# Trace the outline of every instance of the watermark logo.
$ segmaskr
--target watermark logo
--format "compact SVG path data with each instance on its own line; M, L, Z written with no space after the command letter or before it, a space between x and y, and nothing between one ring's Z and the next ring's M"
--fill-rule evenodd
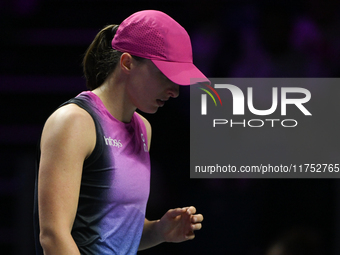
M305 107L303 104L308 102L311 98L311 92L304 88L288 87L281 87L281 115L286 115L286 109L288 104L292 104L296 106L305 115L312 115ZM233 100L233 115L245 115L245 98L243 93L241 89L234 85L228 84L214 84L215 88L219 89L227 89L231 92ZM253 88L248 86L247 91L247 103L249 111L254 114L262 116L271 114L275 112L277 108L278 104L278 88L273 86L272 91L272 105L270 109L264 110L259 110L254 107L253 100ZM202 93L201 102L201 115L207 115L207 104L206 95ZM287 93L299 93L304 95L304 98L292 99L287 98ZM206 85L216 94L219 100L221 105L223 104L219 95L213 87ZM201 89L209 94L213 100L216 106L216 101L211 93L205 89L201 88Z
M225 95L227 93L231 94L232 98L232 112L233 116L240 116L245 115L245 107L252 114L258 116L268 116L276 112L280 107L280 116L287 116L287 106L291 105L296 108L306 116L312 116L311 112L306 108L305 104L311 100L311 94L309 90L301 87L271 87L271 104L269 108L265 109L257 109L254 105L254 100L253 87L247 87L246 96L238 86L230 84L224 84L218 83L211 86L205 85L208 88L198 88L207 93L205 94L201 94L201 116L208 115L208 109L207 94L210 96L216 107L218 104L215 96L217 97L221 106L222 106L222 100L220 95ZM299 123L294 119L283 119L285 120L277 119L254 119L237 121L232 119L228 120L228 119L219 118L217 119L213 119L213 126L219 125L230 124L231 127L237 125L253 127L261 127L265 125L265 123L270 123L273 128L276 122L280 122L282 127L295 127ZM294 99L290 96L294 94Z
M201 97L201 113L202 115L206 115L207 113L207 96L206 94L202 94ZM220 97L219 95L214 88L207 84L203 84L212 91L217 97L222 107L222 102ZM208 90L203 88L198 88L206 92L213 100L215 104L216 107L217 105L216 101L213 95Z
M186 87L190 92L190 156L190 178L312 178L316 179L327 178L340 178L337 168L337 157L332 157L334 148L338 148L337 139L337 126L340 122L337 113L340 78L273 78L267 77L257 78L225 78L209 78L211 86L216 92L192 78L190 87Z

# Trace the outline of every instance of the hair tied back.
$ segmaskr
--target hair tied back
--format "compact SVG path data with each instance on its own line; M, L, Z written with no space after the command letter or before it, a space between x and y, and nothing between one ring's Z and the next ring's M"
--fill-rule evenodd
M114 25L112 28L111 32L112 36L112 39L114 37L118 29L119 25Z

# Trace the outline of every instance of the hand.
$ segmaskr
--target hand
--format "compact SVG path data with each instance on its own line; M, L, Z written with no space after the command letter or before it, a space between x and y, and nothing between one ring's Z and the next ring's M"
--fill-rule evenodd
M195 230L199 230L202 226L201 222L203 221L203 214L196 214L196 208L192 206L189 207L172 209L171 209L159 220L158 224L160 233L166 242L180 242L193 239L195 237L194 232Z

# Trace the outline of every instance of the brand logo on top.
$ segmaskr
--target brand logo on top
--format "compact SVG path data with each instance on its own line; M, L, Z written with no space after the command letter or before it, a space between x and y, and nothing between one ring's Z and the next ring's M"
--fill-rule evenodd
M234 116L238 115L239 116L245 115L245 95L239 87L229 84L215 84L214 87L204 84L205 88L198 88L207 93L207 94L202 94L201 97L201 115L207 115L208 113L207 95L208 94L213 101L215 106L222 105L222 101L219 94L223 91L228 91L231 93L233 101L232 112ZM306 103L311 100L311 95L310 91L304 88L296 87L282 87L281 90L280 104L281 108L281 116L287 116L287 105L294 105L306 116L311 116L311 114L304 105ZM220 119L213 119L213 126L229 124L230 127L237 126L262 127L268 122L273 128L279 121L282 127L294 127L298 125L297 119L272 119L268 118L264 119L252 119L248 120L244 119L241 122L230 119ZM248 110L253 114L259 116L267 116L272 114L277 110L279 102L278 90L277 86L272 88L272 104L270 108L261 110L255 108L253 101L253 87L247 87L247 102ZM300 94L300 98L287 98L290 93ZM215 96L216 96L220 104L216 102ZM215 90L218 89L219 93Z
M106 138L104 135L104 138L106 145L115 147L120 148L123 146L121 142L119 141L121 140L114 139L110 137Z
M148 152L148 148L146 144L146 141L144 137L143 133L141 133L141 137L143 144L143 148L145 152Z

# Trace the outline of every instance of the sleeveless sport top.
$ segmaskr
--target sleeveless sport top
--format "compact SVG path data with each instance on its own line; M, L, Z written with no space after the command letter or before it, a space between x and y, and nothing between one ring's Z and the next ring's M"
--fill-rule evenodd
M136 254L138 249L143 228L150 184L150 161L147 143L147 134L145 126L138 114L134 113L130 123L124 123L114 118L107 110L100 99L92 92L86 91L62 105L73 103L86 110L93 118L96 129L96 146L90 157L84 161L78 208L73 227L71 233L81 253L85 255L90 254Z

